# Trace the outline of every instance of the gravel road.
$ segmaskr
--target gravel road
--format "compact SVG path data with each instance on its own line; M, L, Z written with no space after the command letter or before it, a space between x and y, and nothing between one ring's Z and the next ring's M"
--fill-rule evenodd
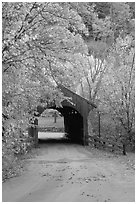
M118 157L112 154L92 149L90 150L84 147L77 144L71 144L60 137L60 140L52 139L44 143L40 143L35 155L31 158L27 159L26 164L26 169L20 176L12 178L3 183L3 201L8 202L77 202L135 202L135 184L134 169L130 168L125 161L124 156ZM41 135L43 139L43 141L45 136Z

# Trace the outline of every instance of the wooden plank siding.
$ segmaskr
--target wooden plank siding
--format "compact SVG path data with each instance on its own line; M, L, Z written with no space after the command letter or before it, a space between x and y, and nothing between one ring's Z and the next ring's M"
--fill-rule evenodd
M75 108L80 111L81 114L83 115L85 111L89 113L89 111L93 109L93 108L97 108L97 106L93 103L89 101L81 96L77 94L65 87L61 85L58 86L61 91L63 92L64 96L72 98L72 102L76 105Z
M69 102L65 100L65 101L62 102L62 105L65 106L70 106L77 110L81 115L83 118L83 140L85 141L83 141L85 145L88 144L88 118L89 112L95 108L97 108L97 106L93 103L89 101L81 96L77 94L65 87L61 85L58 85L59 89L63 92L64 96L69 97L70 97L73 104L73 105Z

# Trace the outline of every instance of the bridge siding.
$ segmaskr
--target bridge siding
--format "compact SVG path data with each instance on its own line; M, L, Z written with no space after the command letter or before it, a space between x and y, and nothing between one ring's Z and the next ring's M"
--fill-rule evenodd
M73 105L69 103L68 102L68 106L70 106L77 110L82 116L83 118L83 135L84 133L83 137L85 146L87 144L88 130L88 118L89 112L95 108L97 108L97 106L84 98L78 95L72 91L65 87L61 85L59 86L60 90L64 93L64 97L65 96L72 98L72 102L76 105Z
M80 114L83 118L83 138L84 142L83 140L84 145L87 145L88 133L88 116L90 111L97 107L97 106L84 98L78 95L72 91L65 87L61 85L60 84L58 88L63 92L64 96L71 98L71 102L69 102L69 101L65 99L62 103L62 106L66 107L70 107L74 109L80 113ZM54 107L53 107L53 103L52 103L51 107L50 106L49 104L48 107L43 108L43 112L46 108L51 108L55 108L56 110L56 106L54 104ZM64 117L65 123L67 123L66 120L67 119L65 115ZM38 137L38 133L35 134L35 138L36 137ZM34 139L37 141L37 138ZM58 110L58 107L57 109ZM37 136L36 135L37 134Z

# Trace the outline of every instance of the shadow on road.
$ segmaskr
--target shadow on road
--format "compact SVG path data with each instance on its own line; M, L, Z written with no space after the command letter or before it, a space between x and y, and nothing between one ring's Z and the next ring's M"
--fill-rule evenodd
M50 144L63 143L63 144L67 143L71 143L71 140L66 137L65 134L65 133L52 132L48 132L42 133L44 132L39 132L39 134L38 138L40 145L41 143Z
M66 137L65 133L55 132L39 132L38 136L38 140L39 144L78 144L78 141L73 141L70 139Z
M67 138L46 138L44 139L39 139L39 143L44 143L49 144L47 143L51 144L54 143L52 144L60 143L64 143L62 144L69 143L73 143Z

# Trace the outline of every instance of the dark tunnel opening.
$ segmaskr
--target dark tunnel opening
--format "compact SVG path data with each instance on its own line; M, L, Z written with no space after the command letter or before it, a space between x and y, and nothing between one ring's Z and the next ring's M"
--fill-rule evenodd
M79 112L75 109L72 107L67 106L63 106L63 107L56 108L58 107L51 107L47 109L55 109L61 113L64 118L64 126L65 138L67 138L70 143L84 144L83 131L83 118ZM40 110L42 111L38 111L40 114L46 109ZM56 139L54 140L58 142L59 142ZM53 141L52 138L51 141ZM59 141L62 142L60 141L64 141L62 140Z
M56 109L61 112L61 113L64 117L64 125L66 136L74 143L75 143L83 144L83 118L78 111L71 107L68 107L66 106L64 107L60 110Z

